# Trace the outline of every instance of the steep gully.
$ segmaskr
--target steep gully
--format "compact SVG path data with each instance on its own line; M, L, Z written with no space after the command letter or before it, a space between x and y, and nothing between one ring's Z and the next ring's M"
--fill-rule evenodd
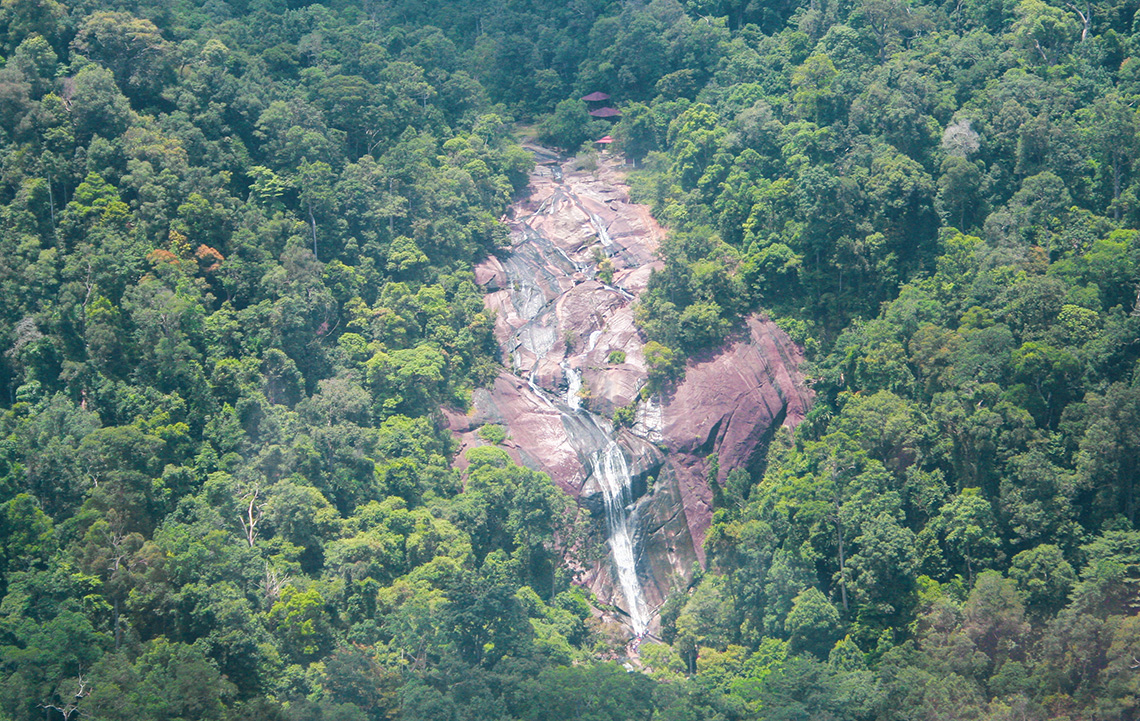
M616 429L609 420L615 408L634 403L647 377L642 338L634 323L633 305L659 262L655 254L663 232L644 206L630 203L621 168L614 159L604 159L595 172L580 171L542 148L532 148L539 163L531 177L530 196L513 205L505 219L513 237L510 250L477 266L475 279L487 290L486 305L496 313L496 332L507 368L488 389L476 390L469 414L443 409L451 428L465 446L480 444L476 431L484 423L502 424L510 435L505 447L518 462L549 474L584 509L603 521L610 557L578 570L578 580L621 611L635 637L656 628L655 612L669 592L688 583L697 564L704 562L702 542L712 517L705 457L714 452L719 456L720 482L731 468L755 466L777 426L794 427L810 406L811 396L798 370L802 352L770 320L753 316L724 348L689 361L684 380L666 397L640 402L632 429ZM611 263L614 277L603 283L598 266L603 258Z

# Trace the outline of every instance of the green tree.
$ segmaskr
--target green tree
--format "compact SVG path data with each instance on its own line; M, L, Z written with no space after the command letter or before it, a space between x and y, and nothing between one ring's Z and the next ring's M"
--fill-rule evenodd
M22 492L2 505L3 513L0 517L0 536L3 540L0 545L3 551L3 574L45 567L56 551L57 545L53 521L40 509L35 497Z
M539 136L545 141L571 152L575 151L587 141L593 139L593 120L587 111L585 103L579 100L569 99L559 102L552 116L542 124Z
M1010 576L1017 582L1019 588L1025 599L1026 608L1041 618L1060 610L1068 599L1069 593L1076 581L1076 575L1070 563L1066 560L1058 547L1051 544L1042 544L1034 548L1017 554L1011 560Z
M1066 51L1078 32L1078 26L1075 18L1063 10L1045 3L1040 0L1023 0L1015 7L1015 14L1017 18L1012 27L1013 36L1029 61L1052 65L1058 62L1062 53Z
M977 569L976 565L983 566L993 560L999 551L1000 543L996 531L996 525L990 505L978 488L966 488L944 505L940 514L934 522L943 535L948 546L963 560L971 584Z
M325 221L335 212L336 202L333 190L334 175L330 166L322 161L309 162L302 158L298 171L296 184L300 189L300 199L310 224L313 253L314 257L319 258L317 235L317 219L319 215Z
M614 127L613 134L620 144L621 149L636 162L642 160L650 152L659 149L663 131L663 123L650 106L640 103L634 103L625 107L620 122Z
M174 643L161 638L147 644L143 652L132 665L123 655L108 654L91 674L97 681L82 709L100 718L117 719L135 718L153 720L168 718L196 718L211 720L225 718L227 696L232 695L232 688L196 646Z
M614 721L632 719L650 719L653 713L652 682L640 673L630 673L615 663L556 668L543 671L536 679L527 683L520 691L521 718L531 721L542 721L574 717L591 721Z
M289 584L282 589L280 598L274 605L267 616L272 628L279 636L283 650L291 661L302 663L323 657L331 650L333 642L333 629L325 604L325 600L317 589L313 588L302 591Z
M1135 111L1122 102L1118 95L1099 99L1090 110L1086 122L1086 132L1092 142L1093 151L1103 162L1111 182L1112 199L1110 205L1114 219L1120 221L1122 213L1120 203L1122 192L1127 180L1131 164L1137 153L1136 137L1138 124Z
M1093 490L1099 513L1103 518L1120 512L1131 521L1135 517L1136 509L1133 467L1140 438L1133 420L1140 411L1140 391L1122 384L1113 384L1104 396L1090 395L1088 399L1091 422L1080 441L1077 463L1078 479L1088 488Z
M78 52L110 69L120 87L135 90L145 98L159 90L169 79L173 50L152 21L135 17L125 12L96 12L87 17L72 43L72 47Z
M794 652L805 651L821 657L827 654L838 639L840 631L840 618L837 610L817 588L808 588L794 599L792 609L785 622L789 637L789 651Z

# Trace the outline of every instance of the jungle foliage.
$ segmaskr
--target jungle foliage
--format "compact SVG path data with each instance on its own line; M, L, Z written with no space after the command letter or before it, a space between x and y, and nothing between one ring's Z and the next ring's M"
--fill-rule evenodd
M0 21L0 719L804 719L1130 719L1138 712L1140 533L1136 526L1140 441L1140 216L1136 100L1140 95L1140 45L1133 2L826 0L811 3L714 0L469 2L224 0L2 0ZM730 339L744 315L764 309L808 349L817 405L794 435L777 435L762 473L729 468L707 544L710 566L661 610L666 643L641 645L642 674L605 661L619 644L571 581L565 558L584 550L571 502L545 477L515 465L493 444L470 452L462 474L436 414L497 374L497 350L471 264L505 243L500 217L534 162L515 140L516 123L533 123L545 139L570 151L608 131L637 166L636 190L671 231L640 312L654 387L666 393L689 355ZM614 127L591 118L578 98L596 89L611 93L623 116Z
M667 393L689 355L732 338L746 313L767 312L807 349L816 405L795 433L777 437L755 478L736 468L715 495L719 506L707 542L709 572L668 610L665 626L677 667L696 678L723 676L725 693L763 718L1129 718L1136 713L1136 500L1140 382L1140 219L1134 42L1132 4L867 2L803 5L778 32L732 20L719 25L721 60L699 83L677 91L666 74L630 102L614 134L643 166L634 183L672 232L639 310L656 387ZM783 665L770 664L775 643Z

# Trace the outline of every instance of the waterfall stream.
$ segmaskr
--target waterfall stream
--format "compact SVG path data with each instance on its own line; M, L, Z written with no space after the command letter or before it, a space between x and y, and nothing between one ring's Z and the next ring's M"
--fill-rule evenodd
M589 438L601 446L590 454L591 471L601 489L604 500L607 536L613 562L615 577L625 599L632 629L637 637L642 636L648 628L649 612L637 573L636 554L631 522L633 514L630 509L633 501L632 477L622 446L610 438L612 431L608 423L581 407L579 392L582 386L581 372L571 366L568 358L560 364L568 384L563 400L572 417L586 420L592 428ZM531 389L545 401L553 405L547 395L530 380ZM596 331L591 336L591 340L596 339Z
M618 582L625 597L632 628L636 636L640 637L647 631L649 615L637 573L633 537L630 531L631 477L624 453L618 443L611 441L608 445L594 455L593 462L594 472L600 483L605 500L607 526L610 546Z
M608 539L617 581L625 598L632 628L636 636L642 636L648 628L649 614L637 572L633 534L631 533L632 477L622 448L616 441L610 440L602 447L591 454L592 471L602 491L604 499ZM582 409L579 394L582 385L580 372L572 367L567 359L560 364L567 379L565 403L573 412L587 417L600 432L599 437L609 436L608 430L596 416ZM592 334L591 340L597 337Z
M588 410L583 395L583 373L603 336L613 308L623 307L635 297L619 285L602 284L597 279L596 258L614 256L620 249L610 235L605 220L583 206L581 199L562 183L555 172L556 189L537 208L515 220L519 241L504 263L511 303L520 322L502 346L518 375L542 404L558 412L575 453L604 501L605 528L611 556L612 604L625 607L634 636L641 637L647 632L651 615L638 574L635 532L637 525L629 453L615 438L615 431L609 420ZM589 333L585 348L575 355L558 328L557 305L560 296L585 278L621 299L621 303L595 310L589 317L590 328L574 328L574 333ZM594 244L564 238L560 233L543 232L543 224L533 222L545 216L560 216L576 220L567 226L573 233L584 217L593 232ZM557 391L548 374L550 360L557 360L563 383Z

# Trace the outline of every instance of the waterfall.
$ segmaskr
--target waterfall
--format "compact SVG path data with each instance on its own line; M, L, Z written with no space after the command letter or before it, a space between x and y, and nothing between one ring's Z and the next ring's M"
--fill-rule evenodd
M595 213L588 213L590 222L597 234L599 241L608 249L613 243L608 231L606 223Z
M649 626L649 610L646 606L641 584L637 579L637 555L634 549L634 536L629 531L629 505L633 503L633 477L629 475L629 464L617 441L608 438L609 432L593 413L583 410L578 392L581 388L581 373L570 366L569 361L562 361L562 371L567 379L567 393L565 401L571 413L588 418L596 429L598 438L606 438L605 445L591 453L591 466L605 502L605 531L609 534L610 552L613 559L613 568L629 611L629 624L633 626L634 634L640 637Z
M630 529L630 514L628 508L632 500L630 472L623 452L619 444L612 440L603 448L593 455L593 470L604 495L609 542L618 581L626 601L632 628L636 636L641 637L648 628L649 615L637 573L633 539Z
M581 400L578 394L582 385L581 374L565 359L561 364L567 383L565 402L571 413L589 419L597 432L594 437L605 439L605 445L591 453L591 468L603 494L606 517L606 527L616 578L627 605L631 626L636 636L641 637L648 628L649 614L637 573L634 542L630 527L631 514L629 508L632 502L632 479L624 453L620 445L609 437L609 432L596 416L581 408Z
M611 555L612 594L608 601L627 610L630 627L637 638L647 633L651 615L638 575L634 532L637 526L629 461L609 421L583 407L584 371L590 368L589 357L595 352L616 305L605 304L589 313L585 319L591 329L584 349L575 354L572 342L559 340L566 337L559 323L559 300L586 279L574 277L579 273L620 298L622 308L635 298L622 287L599 284L593 259L598 252L617 261L619 269L628 267L603 218L589 210L574 192L560 185L535 208L516 214L513 226L517 234L511 255L502 262L507 278L500 287L507 291L513 310L508 317L514 325L509 339L499 339L518 377L524 380L531 396L560 414L568 442L604 501L606 532ZM558 361L565 384L560 390L552 386L548 362ZM578 231L583 216L597 241ZM551 225L548 216L555 216L571 222ZM554 165L555 179L559 178L560 168ZM573 328L575 336L587 328Z

